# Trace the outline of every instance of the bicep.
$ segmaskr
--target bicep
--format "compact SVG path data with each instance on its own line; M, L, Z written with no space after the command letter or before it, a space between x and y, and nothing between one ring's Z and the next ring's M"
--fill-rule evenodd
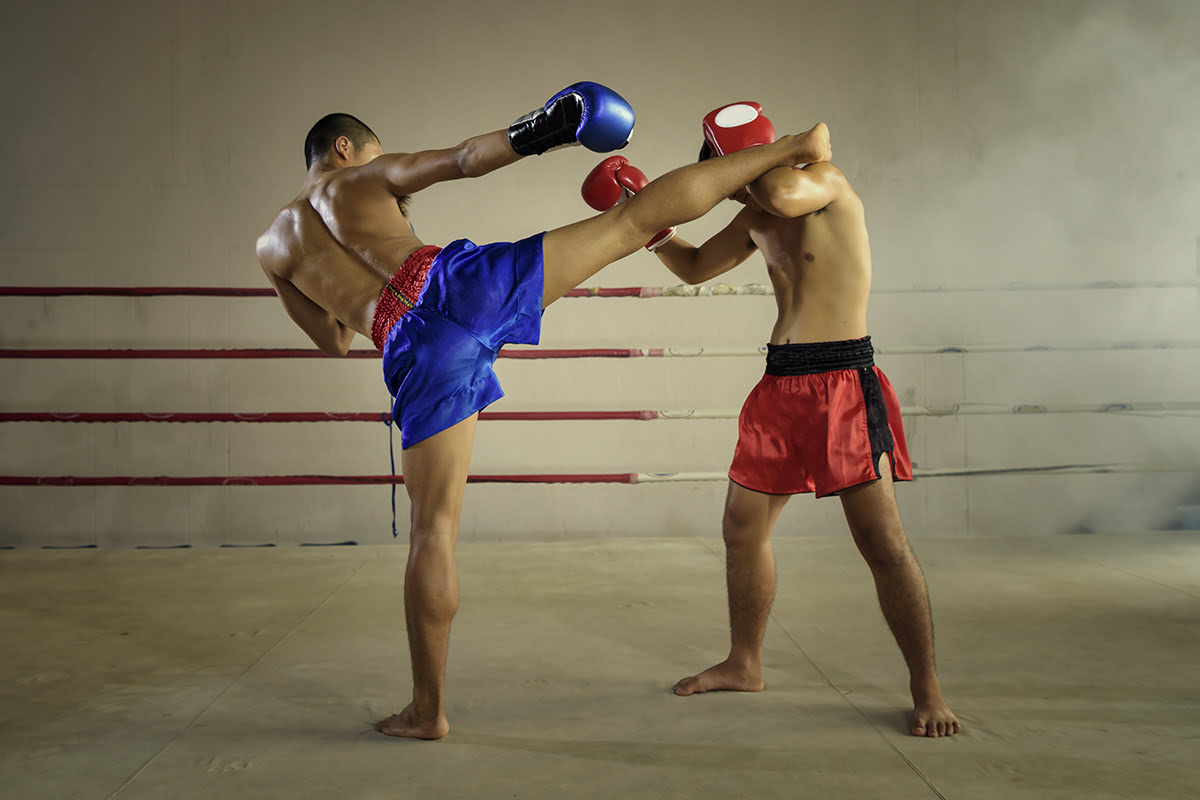
M750 193L765 211L779 217L794 218L818 211L829 206L843 195L848 188L844 174L832 163L823 162L799 168L785 167L774 169L750 185Z
M304 294L290 282L274 274L264 267L264 271L275 289L288 315L310 338L323 351L330 354L341 354L342 349L343 327L338 319Z
M386 154L375 159L369 165L372 171L384 180L393 194L400 196L415 193L435 183L466 177L459 162L459 148L423 151L416 153Z

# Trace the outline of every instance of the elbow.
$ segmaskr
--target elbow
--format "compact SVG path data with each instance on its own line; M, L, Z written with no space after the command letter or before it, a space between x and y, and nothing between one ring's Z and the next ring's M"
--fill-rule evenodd
M700 274L698 270L694 268L679 268L664 259L660 258L670 271L673 274L686 285L692 286L700 284L705 280L704 276Z
M326 355L334 357L343 357L347 356L354 338L354 332L347 328L342 335L331 341L318 344L320 350Z
M459 144L456 149L456 164L463 177L479 177L486 173L481 167L479 154L477 145L471 141L467 140Z

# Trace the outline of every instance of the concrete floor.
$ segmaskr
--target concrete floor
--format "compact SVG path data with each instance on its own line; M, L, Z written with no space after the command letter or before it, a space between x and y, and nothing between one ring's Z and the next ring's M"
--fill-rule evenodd
M877 611L868 574L848 539L790 539L776 543L780 588L766 645L767 693L676 698L668 691L674 680L720 659L728 638L719 540L620 540L580 543L463 544L459 553L464 602L454 628L448 686L451 735L437 744L392 740L370 731L371 722L403 706L410 688L401 603L403 546L166 551L9 551L0 553L0 791L4 798L606 798L1040 798L1200 798L1200 534L1144 534L1026 539L918 539L915 545L932 589L943 685L967 732L950 740L919 740L905 735L906 683L902 663Z

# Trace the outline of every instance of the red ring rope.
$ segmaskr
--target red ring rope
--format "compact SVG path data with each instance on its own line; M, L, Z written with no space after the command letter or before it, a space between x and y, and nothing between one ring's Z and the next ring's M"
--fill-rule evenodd
M218 413L161 412L0 412L0 422L66 422L89 423L152 422L192 423L225 422L250 422L273 423L349 421L354 422L391 422L391 415L386 412L327 412L248 412ZM480 412L480 419L498 421L628 420L650 420L658 418L660 412L649 410L632 410L628 411L550 411Z
M68 287L6 286L0 288L0 296L49 297L93 296L105 297L275 297L277 292L273 288L200 287ZM649 293L662 291L645 287L626 287L598 288L578 288L567 292L564 297L631 297L654 296Z
M0 359L304 359L332 357L312 348L249 348L207 349L203 348L145 349L89 349L81 348L55 349L0 348ZM984 344L962 345L905 345L876 348L877 354L889 356L1037 352L1113 351L1122 350L1200 350L1200 339L1188 340L1183 339L1069 343L1057 345ZM542 359L699 357L764 356L766 347L724 348L651 348L580 348L566 349L533 348L501 349L498 358L527 360ZM372 349L355 349L348 352L347 357L357 359L379 359L380 351Z
M0 286L0 296L49 297L87 296L100 297L276 297L275 291L268 287L189 287L185 286L117 287L41 286ZM1161 289L1182 289L1200 286L1200 281L1193 279L1148 281L1124 281L1110 280L1050 283L1012 283L987 286L924 286L901 288L879 288L872 290L876 294L1020 292ZM734 295L751 296L766 296L772 293L769 287L761 284L734 286L719 283L696 286L581 287L567 292L564 297L622 297L645 298Z
M322 358L331 357L315 349L293 348L211 349L34 349L0 348L0 358L7 359L275 359ZM619 358L639 357L651 351L635 348L531 349L512 350L505 348L499 354L499 358L516 359ZM348 351L346 358L376 359L381 357L380 351L372 349L357 349Z
M155 486L178 487L203 486L284 486L307 485L392 485L405 483L402 475L286 475L240 476L42 476L0 475L0 486L58 486L81 487L118 486ZM637 473L609 473L605 474L505 474L468 476L467 483L560 483L566 484L599 483L633 484L637 482Z

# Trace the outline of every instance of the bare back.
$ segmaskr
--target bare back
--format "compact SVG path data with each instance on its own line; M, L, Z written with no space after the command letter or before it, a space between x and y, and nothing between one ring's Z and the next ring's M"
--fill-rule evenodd
M359 167L328 171L309 180L297 198L282 209L259 241L260 264L280 290L279 281L284 281L351 330L370 338L373 311L382 289L406 258L423 244L414 234L402 209L403 198L398 198L378 173Z
M747 223L750 235L766 261L778 308L778 316L770 341L774 344L843 340L867 336L866 312L871 282L871 256L862 202L848 183L832 203L817 211L793 218L782 218L750 205Z

